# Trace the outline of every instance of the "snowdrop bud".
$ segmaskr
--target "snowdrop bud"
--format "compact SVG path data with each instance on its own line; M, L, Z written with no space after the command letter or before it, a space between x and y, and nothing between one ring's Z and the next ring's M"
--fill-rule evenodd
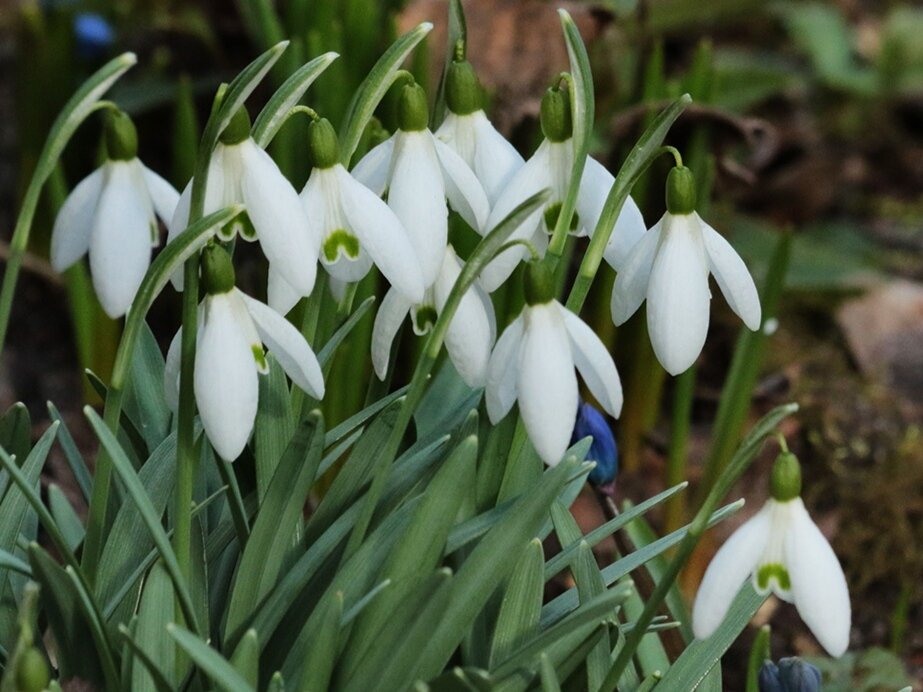
M331 123L325 117L311 123L308 132L308 143L311 156L315 167L319 169L327 169L336 165L339 161L338 141L336 133Z
M618 452L615 440L611 428L602 413L589 403L581 402L578 407L576 421L571 439L571 445L588 436L592 436L593 441L585 459L596 463L595 467L590 473L588 479L590 483L596 486L608 485L614 481L618 468Z
M776 501L785 502L798 498L801 492L801 474L800 465L795 455L786 451L779 455L775 462L771 473L770 486L771 495Z
M241 107L232 117L229 123L220 136L219 140L222 144L229 145L239 144L250 137L251 122L248 113L244 107Z
M526 303L530 306L545 304L551 302L554 297L554 282L552 273L548 266L540 261L530 261L526 266L524 277L524 290Z
M398 107L398 127L404 131L422 131L428 128L429 115L426 94L422 87L414 83L404 86L401 92Z
M203 287L208 295L217 295L227 293L235 287L235 274L230 255L219 244L211 244L206 246L201 255L201 264Z
M674 215L686 215L694 212L696 204L696 188L694 176L689 168L684 166L675 166L668 175L666 186L666 203L668 212Z
M50 673L48 664L44 655L36 647L28 647L23 653L19 659L16 671L16 689L26 692L37 692L47 689L50 679Z
M569 96L567 90L559 87L551 87L546 91L541 103L540 117L543 134L550 142L564 142L572 137L573 129Z
M446 105L451 112L460 115L468 115L481 109L481 87L473 66L466 60L452 62L446 76L446 86L445 91Z
M137 131L130 117L124 111L114 110L109 113L105 129L105 140L106 148L109 159L119 161L130 161L136 158L138 146Z

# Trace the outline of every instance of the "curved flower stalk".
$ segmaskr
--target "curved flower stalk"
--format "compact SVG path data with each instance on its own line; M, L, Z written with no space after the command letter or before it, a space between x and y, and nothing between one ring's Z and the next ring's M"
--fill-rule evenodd
M246 295L234 286L234 273L229 254L218 245L210 245L202 253L202 270L206 296L200 308L194 374L195 399L206 435L220 457L229 461L236 459L244 449L253 429L258 405L258 374L268 373L264 344L295 384L316 399L324 397L323 375L316 357L310 346L294 326L270 307ZM167 355L164 375L167 400L174 412L178 408L181 329L173 339Z
M152 248L159 244L157 217L165 221L171 219L180 195L168 182L145 166L137 157L137 136L133 123L127 114L119 111L111 114L107 124L105 139L108 161L78 184L66 199L55 221L52 233L50 255L52 266L58 271L64 271L88 252L94 288L103 308L110 317L119 318L127 312L150 265Z
M270 264L300 296L310 295L316 279L317 250L319 242L305 216L297 193L272 159L250 136L250 119L242 107L222 134L210 160L204 207L205 214L233 204L244 203L247 211L222 229L218 236L227 241L238 235L248 241L258 240ZM191 180L182 194L169 226L170 241L184 230L188 222L192 185ZM182 290L182 272L177 272L172 279L177 290Z
M360 160L352 172L357 180L379 195L387 193L387 203L403 224L412 240L423 275L425 287L432 286L439 274L448 240L448 201L467 223L480 233L484 231L489 211L489 204L486 193L475 175L462 158L428 129L428 110L424 90L418 84L409 84L402 88L399 104L398 131L390 138L374 148Z
M494 127L483 110L480 84L472 66L467 60L453 60L446 75L445 95L447 110L446 117L435 133L437 139L443 141L461 157L474 173L486 192L490 206L494 205L514 174L523 166L524 160L516 150Z
M489 229L531 195L544 188L552 190L547 204L528 218L511 234L510 240L528 240L543 256L548 243L548 235L553 232L568 186L575 157L569 100L566 89L555 87L548 89L542 101L541 124L545 138L531 158L516 172L493 206L487 224ZM592 157L588 157L581 181L570 232L577 236L593 235L614 180L607 169ZM605 250L605 257L616 269L620 268L632 247L644 233L646 227L639 208L632 198L628 196L616 221ZM499 254L481 273L481 283L491 293L505 282L521 260L528 256L524 247L514 246Z
M773 593L786 602L794 603L800 615L825 649L833 656L841 656L848 647L851 616L850 600L843 571L830 545L810 517L800 497L801 479L799 461L785 450L774 464L771 481L771 497L757 514L740 527L719 550L707 569L697 594L693 610L693 630L697 638L706 638L714 632L724 618L741 585L750 577L756 590L761 594Z
M314 167L300 197L314 236L320 238L320 261L335 282L340 285L359 281L366 275L374 263L393 286L412 303L422 303L424 295L423 277L411 240L399 219L383 200L349 174L340 162L336 133L328 120L322 119L312 123L309 130L309 141ZM269 281L269 305L282 314L287 314L301 296L285 280L276 268L271 267Z
M617 326L623 323L647 300L648 330L656 356L666 370L674 375L684 372L695 362L703 347L708 330L711 295L708 284L709 274L713 274L729 305L751 330L757 330L761 323L761 307L755 284L743 261L728 242L698 216L694 209L695 203L694 180L688 168L674 167L667 178L667 213L637 243L623 264L614 286L611 304L612 319Z
M451 246L447 244L438 276L432 286L426 290L424 300L415 304L394 288L390 289L383 300L374 322L371 351L374 368L379 379L385 378L388 368L392 343L401 324L409 312L415 334L422 336L432 328L460 274L463 264ZM446 349L460 376L472 388L483 387L487 379L488 362L496 336L495 314L489 296L475 283L463 296L448 328L445 339Z
M623 400L621 384L616 367L605 346L589 326L553 298L553 280L547 267L535 261L528 264L525 281L526 307L500 337L490 358L486 390L487 413L492 423L497 424L518 400L520 413L532 443L544 462L552 466L559 463L567 449L577 417L578 389L575 368L580 372L588 388L606 412L616 418L620 413Z

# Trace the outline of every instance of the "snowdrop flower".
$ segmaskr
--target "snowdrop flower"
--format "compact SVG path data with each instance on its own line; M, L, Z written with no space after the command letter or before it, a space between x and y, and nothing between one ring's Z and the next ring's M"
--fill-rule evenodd
M249 242L257 239L270 264L300 296L310 295L315 283L319 241L305 216L298 194L271 158L250 136L250 120L245 109L240 108L223 133L211 157L203 213L208 214L230 205L243 203L247 209L218 232L222 240L232 240L236 233ZM183 192L169 227L169 236L171 240L188 226L192 181ZM182 290L182 271L172 277L176 290Z
M516 150L494 127L488 119L481 104L481 86L471 64L464 59L452 61L447 73L445 87L446 117L434 135L457 153L473 171L483 187L491 205L495 204L499 196L517 170L522 167L524 160Z
M309 143L314 167L300 196L314 235L321 239L320 261L332 278L341 285L361 280L368 272L374 262L392 285L414 304L422 302L424 293L423 276L408 234L394 212L376 195L350 175L340 162L336 133L328 120L321 119L312 123L309 129ZM282 314L287 313L299 298L297 292L290 288L275 268L270 268L269 305Z
M144 165L137 157L137 134L129 116L120 111L112 114L107 124L105 139L108 161L77 185L66 199L56 219L52 232L50 258L54 269L60 272L68 268L88 252L94 288L103 308L110 317L116 318L126 314L150 265L151 249L160 243L156 216L168 221L176 207L179 195L171 185Z
M546 92L541 104L541 124L545 139L533 155L514 175L492 208L485 229L492 229L529 197L547 187L551 192L548 202L528 217L510 234L509 240L529 240L543 255L560 213L570 179L575 157L570 104L566 89L554 86ZM570 232L576 236L593 235L614 178L603 165L591 157L587 157L576 203L576 213L573 217ZM631 248L644 233L645 225L640 210L630 196L625 202L608 241L604 257L615 267L620 267ZM499 254L481 273L481 284L491 293L502 285L521 261L527 257L527 251L521 247L512 247Z
M360 160L353 172L355 178L379 195L387 192L387 202L407 230L417 254L425 285L429 288L436 281L442 267L448 236L448 213L447 200L466 222L479 232L483 230L489 211L489 204L483 188L475 175L462 158L428 129L428 109L424 90L418 84L409 84L402 88L398 112L398 131L390 138L374 148Z
M236 459L244 449L253 429L257 411L259 386L258 375L268 373L264 344L295 384L317 400L324 396L323 376L314 352L295 327L270 307L246 295L234 286L234 272L229 255L219 245L208 245L202 253L203 286L207 294L200 308L194 374L194 389L197 406L206 435L219 456L228 461ZM178 408L181 329L172 340L167 356L164 377L168 403L175 412Z
M401 324L409 312L414 332L421 336L429 332L444 307L450 293L460 274L463 264L451 246L445 248L439 273L433 285L427 289L422 302L414 304L393 287L385 296L374 322L371 348L373 365L378 378L383 380L387 373L392 343ZM492 303L484 291L475 284L470 287L462 297L446 333L445 343L449 356L462 379L472 388L483 387L486 380L488 363L496 335L495 318Z
M695 185L691 171L684 167L674 167L669 174L667 184L667 211L661 219L632 249L615 281L611 305L612 318L616 325L623 324L647 298L647 320L650 337L657 358L669 373L676 375L686 370L695 362L703 347L708 329L711 296L708 283L709 273L713 274L731 308L751 330L757 330L761 322L761 309L756 287L743 261L728 242L695 213Z
M808 514L800 497L801 479L799 463L793 454L784 451L774 464L771 480L771 497L760 511L737 530L719 550L707 569L697 594L693 610L693 628L696 638L708 638L721 623L741 586L751 574L754 588L761 594L773 593L784 601L794 603L801 617L831 656L841 656L848 647L851 615L849 595L843 571L830 545Z
M507 414L516 400L528 434L537 452L546 464L553 465L559 463L568 446L577 417L578 389L575 368L579 371L591 392L605 411L614 417L619 415L622 404L622 390L617 370L606 348L589 326L553 298L553 281L549 269L538 261L528 263L525 278L526 307L500 337L491 356L487 375L486 398L487 412L492 423L496 424Z

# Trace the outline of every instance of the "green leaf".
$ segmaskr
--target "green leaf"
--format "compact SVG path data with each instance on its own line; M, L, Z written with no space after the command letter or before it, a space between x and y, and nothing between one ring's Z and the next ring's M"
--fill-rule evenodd
M546 473L533 492L519 499L510 512L485 535L460 567L452 583L452 588L447 606L424 648L420 651L419 676L424 679L435 676L444 666L474 620L493 592L512 570L513 564L506 558L511 554L519 554L540 529L552 504L571 476L581 467L581 463L571 457Z
M266 148L284 124L292 110L315 80L339 55L334 52L327 52L310 61L298 69L283 83L266 104L255 121L251 131L251 136L261 148Z
M94 645L102 665L103 676L107 689L118 689L120 680L114 657L114 647L94 601L78 573L73 566L68 565L65 569L66 574L73 585L77 598L77 604L89 626Z
M84 498L89 501L92 488L92 478L81 454L59 410L49 401L47 405L51 421L59 423L59 427L57 440Z
M544 591L544 581L542 577L542 567L544 558L541 541L533 539L524 550L515 567L504 590L490 647L490 666L494 667L536 634L539 630L539 621Z
M244 677L239 674L230 663L215 650L191 632L175 624L171 624L166 627L168 633L218 687L226 692L252 692L252 688Z
M160 522L160 516L155 509L143 485L120 445L97 413L89 406L84 408L84 412L111 461L114 468L125 487L127 493L138 509L169 574L173 580L179 603L187 622L197 630L198 626L196 612L184 578L167 536Z
M159 669L157 665L144 650L140 648L134 640L131 629L123 624L119 624L118 629L124 643L133 659L137 659L137 661L132 661L133 666L139 661L149 675L155 689L159 692L172 692L174 689L174 685L170 683L165 672Z
M379 103L391 86L400 67L408 56L432 28L432 23L424 22L402 36L389 47L374 66L355 93L348 109L341 133L341 163L348 167L364 130L374 113Z
M169 678L175 666L175 645L164 635L167 625L174 620L174 591L168 574L160 563L154 565L148 574L141 595L137 618L132 639L139 649L143 650L154 665ZM159 686L149 670L145 666L134 665L132 669L132 689L140 692L158 690Z
M320 627L304 653L304 663L301 675L301 689L305 692L319 692L329 689L330 682L337 656L344 605L342 592L329 593L319 606L322 614L319 619Z
M32 431L31 420L28 410L22 402L16 402L0 418L0 444L9 454L14 456L18 459L25 459L31 448Z
M666 672L657 689L666 692L685 692L690 689L695 689L721 658L767 598L756 593L751 584L747 582L740 591L733 602L727 615L717 630L707 640L696 640L689 644L672 666Z
M553 666L547 654L542 653L540 657L540 679L543 692L560 692L561 688Z
M147 451L151 452L168 436L171 414L166 402L164 391L164 360L155 337L145 322L139 332L137 346L134 351L125 392L124 411L146 443Z
M0 550L0 569L8 569L19 573L27 577L32 577L31 567L25 562L8 551Z
M241 629L250 620L257 605L275 585L293 546L292 538L299 527L303 508L319 464L323 441L323 420L319 412L313 412L302 424L290 444L274 476L253 526L246 546L243 551L227 609L225 641L235 642L241 634Z
M259 680L259 645L256 631L250 628L241 638L231 658L231 664L253 689L257 689Z
M483 390L472 390L461 378L450 359L446 359L424 395L414 415L414 420L418 439L443 435L447 429L457 427L459 419L463 419L472 409L476 409L483 393Z
M75 551L82 541L85 533L84 527L75 510L59 486L52 482L48 488L48 504L52 516L70 550Z
M287 378L284 371L270 353L267 357L269 372L266 376L259 378L259 404L253 434L258 496L261 503L289 442L294 434L296 420L292 409Z

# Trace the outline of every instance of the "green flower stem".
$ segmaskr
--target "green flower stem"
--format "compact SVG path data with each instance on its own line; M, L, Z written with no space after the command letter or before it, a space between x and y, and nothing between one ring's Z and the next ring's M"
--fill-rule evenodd
M136 56L132 53L125 53L110 61L87 80L66 104L52 126L25 194L20 212L14 229L0 293L0 353L4 346L18 278L24 256L27 250L33 222L43 186L53 172L62 153L73 134L86 118L98 109L114 107L110 102L100 101L101 97L121 75L136 63Z
M759 672L765 660L771 660L770 637L771 631L769 625L764 625L758 631L749 655L747 672L746 687L746 692L759 692Z
M660 147L669 129L682 112L692 101L687 93L681 97L659 114L634 147L622 166L609 193L595 230L566 303L566 307L575 313L579 313L585 301L603 258L603 254L621 209L634 184L660 153Z
M351 534L340 565L345 564L363 542L374 512L385 486L390 470L414 413L424 394L430 374L442 348L447 330L463 296L474 282L485 265L496 255L510 233L531 213L547 200L548 192L544 190L526 200L515 209L479 243L464 266L447 299L430 334L415 370L405 399L402 405L396 422L377 460L370 487L363 501L362 509Z
M691 423L691 415L696 378L696 367L693 365L677 377L673 394L672 427L667 463L665 483L667 487L672 487L686 479L686 472L689 434ZM686 508L685 494L676 494L665 503L664 532L669 533L681 527L685 521Z
M763 417L742 443L728 466L711 489L689 526L687 533L647 601L641 614L636 620L606 678L600 689L614 690L621 675L633 656L648 627L656 615L680 572L708 527L708 519L718 504L751 464L765 439L771 435L781 420L797 411L799 406L793 403L778 407Z

